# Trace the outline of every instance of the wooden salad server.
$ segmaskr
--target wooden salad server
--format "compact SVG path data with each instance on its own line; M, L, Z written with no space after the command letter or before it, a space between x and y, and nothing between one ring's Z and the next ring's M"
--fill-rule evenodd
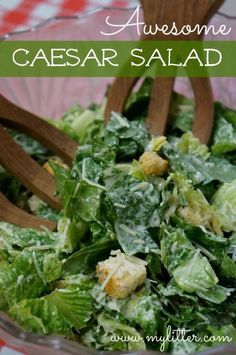
M39 197L54 209L61 210L61 203L59 198L54 196L56 190L55 179L49 174L22 149L10 136L3 126L23 132L35 139L62 158L66 164L71 165L76 153L77 143L44 120L33 114L15 105L0 95L0 164L15 177L29 190ZM30 227L38 229L44 227L55 230L56 224L32 215L22 210L14 205L0 192L0 219L24 227Z
M201 26L208 23L211 18L224 1L222 0L141 0L144 13L144 20L147 25L159 25L159 27L166 24L171 28L174 21L178 29L180 29L187 24L193 27L198 24ZM190 78L195 98L195 117L193 127L193 133L200 139L202 143L208 143L212 131L214 111L214 105L212 92L209 78ZM149 104L147 121L147 125L153 135L162 135L165 133L173 88L174 78L157 78L154 81ZM109 92L105 113L105 120L108 121L112 111L123 112L128 98L139 78L116 78L113 83ZM159 32L155 35L143 36L141 40L177 40L175 35L166 36ZM178 37L178 39L185 40L202 40L203 37L194 33L187 36Z

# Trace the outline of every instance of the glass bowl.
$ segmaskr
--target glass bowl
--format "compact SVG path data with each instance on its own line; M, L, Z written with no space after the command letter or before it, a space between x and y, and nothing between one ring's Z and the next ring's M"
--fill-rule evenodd
M85 107L92 102L102 103L107 87L113 78L53 78L0 78L0 93L18 105L42 117L57 119L72 106L79 103ZM94 10L78 16L52 18L33 28L26 30L5 35L0 38L2 40L100 40L110 39L99 32L106 29L105 19L109 15L115 24L127 21L135 9L98 8ZM41 355L44 351L47 355L66 354L88 355L99 354L99 352L85 347L77 343L69 341L59 336L41 336L27 333L23 331L3 313L0 313L0 353L15 354ZM215 100L219 100L227 106L236 109L236 78L213 78L212 81ZM236 40L236 17L231 17L219 13L212 19L211 24L226 24L232 28L232 32L227 39ZM236 354L236 346L230 345L211 349L200 354L204 355L219 354ZM177 78L175 86L175 90L185 95L191 95L191 90L187 79ZM129 28L115 36L114 40L137 40L137 32L133 29ZM145 351L142 355L159 354L156 352Z

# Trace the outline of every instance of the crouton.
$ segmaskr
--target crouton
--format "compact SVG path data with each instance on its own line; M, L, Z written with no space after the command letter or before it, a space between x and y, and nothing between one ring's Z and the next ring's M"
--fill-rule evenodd
M54 173L52 167L51 168L50 163L53 163L58 165L66 169L68 169L68 166L62 162L59 158L49 159L46 163L44 163L43 167L50 175L54 176Z
M139 160L141 165L141 167L145 175L149 175L160 176L164 174L168 168L168 161L161 158L156 152L153 152L149 151L151 152L146 152L141 156Z
M146 262L136 257L126 255L119 250L111 254L116 255L110 257L103 262L99 262L96 269L98 278L103 290L110 296L115 298L119 298L123 299L129 296L138 286L143 284L146 278Z

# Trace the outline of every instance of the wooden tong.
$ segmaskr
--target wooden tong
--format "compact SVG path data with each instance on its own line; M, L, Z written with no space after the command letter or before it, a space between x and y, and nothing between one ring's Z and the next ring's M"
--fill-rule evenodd
M166 24L171 27L175 21L178 30L187 24L193 27L198 24L201 25L207 24L216 11L224 1L222 0L141 0L144 13L145 24L154 26L156 24L160 26ZM212 131L214 111L214 105L210 81L209 78L190 78L195 98L195 117L193 127L193 133L200 139L202 143L208 143ZM149 104L147 122L148 127L153 135L163 135L166 129L168 116L173 88L174 78L156 78L154 81ZM111 111L123 112L128 98L139 78L117 78L114 81L109 92L108 99L105 111L105 117L106 123L110 118ZM155 35L143 36L141 40L176 40L176 36L166 36L159 32ZM190 35L177 38L184 40L202 40L201 36L194 33Z
M32 192L38 196L50 206L57 210L61 210L61 203L59 198L54 196L56 190L55 181L51 175L50 175L23 150L10 136L4 128L0 125L0 163L27 188ZM0 95L0 123L6 127L14 129L25 133L35 139L54 152L70 166L75 156L77 144L72 140L50 124L31 113L15 105ZM0 192L0 219L25 227L39 228L44 227L51 229L56 227L55 223L36 217L25 212L8 201L4 195Z

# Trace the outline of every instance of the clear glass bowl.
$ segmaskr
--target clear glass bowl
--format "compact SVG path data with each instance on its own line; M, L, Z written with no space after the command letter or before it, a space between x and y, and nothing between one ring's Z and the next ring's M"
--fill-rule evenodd
M0 78L0 92L6 97L18 105L42 117L58 119L68 109L75 104L79 103L86 106L92 102L101 103L105 95L107 84L111 82L113 78ZM2 40L105 40L109 38L104 36L99 32L106 29L105 19L109 15L114 23L126 22L130 17L134 9L100 8L78 16L58 18L52 18L29 30L8 34L0 38ZM20 353L31 355L42 355L45 351L46 355L66 354L89 355L98 354L98 352L84 347L77 343L66 340L59 336L42 336L25 333L4 314L0 312L0 347L5 346ZM215 100L219 100L229 107L236 109L236 78L212 78ZM236 40L236 17L231 17L218 13L211 22L218 25L224 23L232 27L231 35L227 39ZM236 346L231 345L209 350L200 354L236 354ZM186 95L191 95L191 89L187 79L180 79L176 81L175 89ZM117 36L113 39L133 40L138 39L134 29L129 28ZM141 353L146 355L154 353L148 351Z

